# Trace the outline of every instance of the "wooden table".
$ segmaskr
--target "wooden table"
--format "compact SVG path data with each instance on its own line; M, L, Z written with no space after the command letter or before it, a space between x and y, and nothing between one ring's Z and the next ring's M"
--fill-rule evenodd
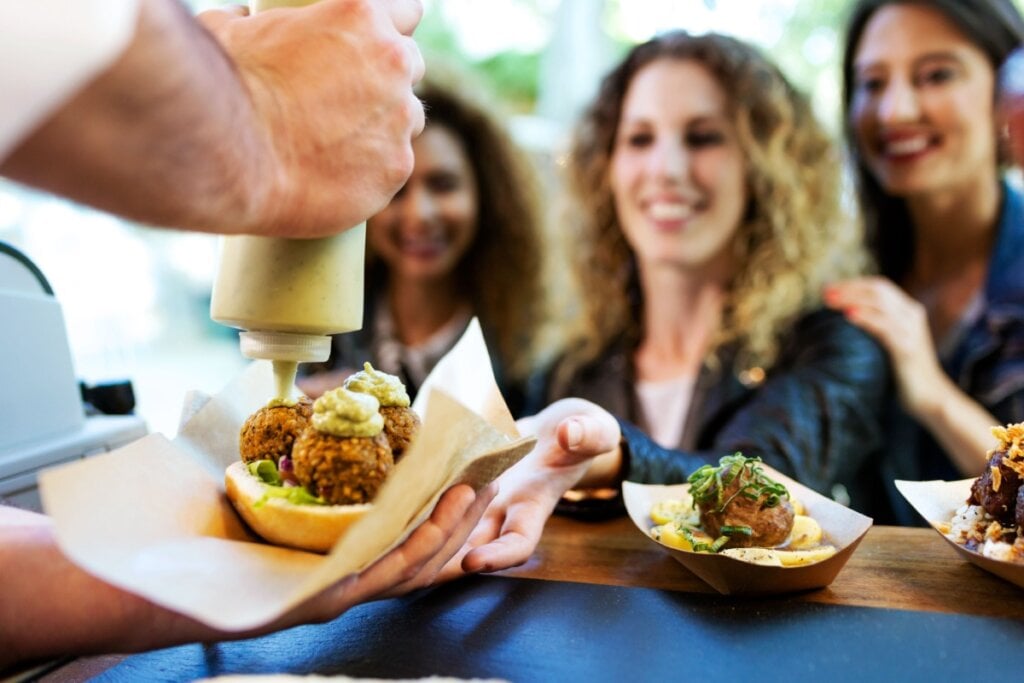
M826 588L792 596L787 599L814 603L955 613L1024 619L1024 590L962 560L933 529L877 526L871 528L833 584ZM555 516L548 523L537 551L525 566L501 573L506 576L609 585L643 587L692 593L716 594L714 590L687 571L658 546L639 533L627 517L599 523L585 523Z
M879 678L964 681L982 652L997 652L1004 672L1024 669L1024 590L966 563L930 528L873 527L831 587L799 594L758 599L719 596L623 519L594 523L555 517L549 523L535 556L524 566L489 577L476 577L404 598L361 606L328 624L300 628L254 640L205 646L194 645L135 656L80 659L40 679L47 682L82 680L103 672L103 680L182 680L233 672L343 673L355 676L416 677L440 674L465 677L502 677L515 681L564 679L625 680L734 680L758 673L758 680L786 679L873 680ZM787 650L808 650L794 661Z

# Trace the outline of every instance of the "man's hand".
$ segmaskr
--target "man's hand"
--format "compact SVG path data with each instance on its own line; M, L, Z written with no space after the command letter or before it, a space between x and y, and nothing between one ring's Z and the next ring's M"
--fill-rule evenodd
M353 226L381 210L412 172L411 140L425 124L422 106L411 89L424 73L423 59L410 35L423 14L420 0L324 0L307 7L270 10L250 18L237 9L204 14L202 27L178 0L141 0L135 35L120 57L76 92L0 161L0 175L139 222L199 231L284 237L323 237Z
M493 486L476 493L465 485L453 487L442 496L428 520L415 529L404 542L358 575L350 576L288 612L273 623L247 632L222 632L99 580L69 561L57 547L51 521L44 516L0 506L0 572L8 588L0 606L0 669L19 661L74 654L131 652L191 642L225 640L252 637L300 624L332 620L355 604L405 593L432 584L440 569L461 549L495 494Z
M411 89L424 73L424 60L411 36L423 13L419 0L322 0L308 7L267 10L249 18L218 10L199 16L228 53L250 94L256 115L264 127L279 173L264 216L276 232L297 236L322 234L357 224L382 209L407 179L413 168L411 140L423 130L424 110Z

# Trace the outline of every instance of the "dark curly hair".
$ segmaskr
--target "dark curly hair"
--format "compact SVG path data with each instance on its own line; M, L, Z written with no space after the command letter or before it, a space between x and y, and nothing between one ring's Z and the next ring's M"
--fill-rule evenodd
M478 228L473 242L457 266L457 275L465 292L469 294L474 316L478 317L501 362L504 374L511 380L524 380L532 370L534 333L544 317L541 255L543 251L538 186L532 163L517 146L503 127L484 105L471 99L466 89L449 83L455 76L444 73L424 79L415 90L424 103L427 127L442 126L458 139L471 166L479 200ZM369 252L367 268L367 287L378 292L387 279L387 266Z

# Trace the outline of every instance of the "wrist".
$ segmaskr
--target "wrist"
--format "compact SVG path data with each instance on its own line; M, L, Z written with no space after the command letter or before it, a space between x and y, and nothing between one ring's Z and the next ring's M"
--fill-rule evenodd
M625 470L624 465L625 442L621 438L618 446L612 450L598 455L589 460L586 468L574 488L581 489L603 488L607 487L618 488L624 477Z
M921 423L929 427L948 421L949 394L954 387L952 383L941 370L937 370L933 379L926 384L927 389L919 394L913 405L908 407L908 412Z

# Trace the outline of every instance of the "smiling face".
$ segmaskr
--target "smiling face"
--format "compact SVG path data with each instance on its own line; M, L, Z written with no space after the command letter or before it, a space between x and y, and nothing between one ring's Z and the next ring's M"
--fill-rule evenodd
M413 143L415 165L411 176L387 207L368 221L367 237L370 249L386 264L393 277L433 280L451 277L476 236L478 216L478 195L473 170L459 139L445 126L433 123Z
M745 162L735 127L727 111L726 94L705 67L693 60L662 58L640 69L626 90L610 163L609 178L619 223L642 268L662 266L716 272L732 267L729 247L744 214L748 196L745 179Z
M856 50L853 65L854 83L849 119L862 160L885 191L896 196L911 197L967 188L981 180L987 182L995 177L997 162L994 108L995 74L984 52L968 40L949 19L935 9L910 3L889 5L877 10L867 23Z

